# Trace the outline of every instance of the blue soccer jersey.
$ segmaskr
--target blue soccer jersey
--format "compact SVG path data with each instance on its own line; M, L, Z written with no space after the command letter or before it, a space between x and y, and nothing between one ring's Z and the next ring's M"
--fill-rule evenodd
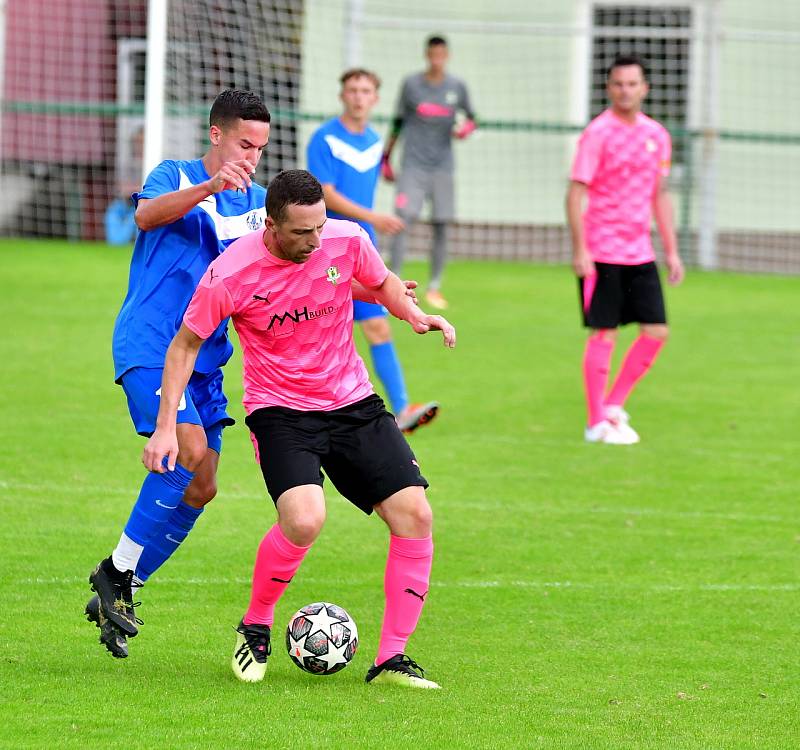
M112 345L116 380L133 367L163 368L168 346L181 325L184 313L199 281L210 263L235 239L265 226L265 189L254 183L244 194L229 189L207 197L181 218L167 225L139 233L135 243L130 269L128 291L115 323ZM139 199L149 199L205 182L210 178L201 160L183 161L165 160L149 174L142 191L131 196L136 204ZM195 366L195 372L207 374L224 365L232 355L232 346L228 340L226 319L202 345Z
M354 133L347 130L338 117L329 120L319 127L312 136L307 149L307 169L323 184L332 184L339 193L358 204L371 209L374 203L374 195L379 175L383 146L381 138L373 128L367 127L363 133ZM373 227L368 222L358 222L368 233L374 244L376 238ZM353 219L329 210L326 215L333 218Z

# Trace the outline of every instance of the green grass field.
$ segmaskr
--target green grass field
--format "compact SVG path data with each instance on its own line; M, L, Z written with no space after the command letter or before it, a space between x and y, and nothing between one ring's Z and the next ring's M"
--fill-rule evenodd
M0 243L3 271L0 460L0 748L123 748L794 748L800 746L800 521L798 517L800 426L800 278L692 273L683 287L668 292L673 338L628 405L643 441L638 447L588 446L582 440L583 406L579 365L583 342L574 283L567 268L454 262L447 277L459 347L447 352L436 336L416 337L398 324L395 331L413 397L443 401L440 419L412 437L434 505L436 548L431 595L409 651L445 689L424 695L362 683L380 631L386 534L378 518L365 518L328 488L330 520L277 610L275 647L264 684L240 685L228 668L236 625L246 605L255 546L275 518L242 423L227 431L217 496L185 545L145 588L139 613L146 622L126 661L116 661L97 643L97 630L82 618L89 570L117 541L144 473L138 458L144 442L132 432L121 389L111 380L110 331L126 285L129 252L100 245L7 241ZM296 607L321 598L345 605L359 625L362 645L351 667L328 679L300 673L281 647L283 625ZM228 367L227 388L237 419L243 417L238 353Z

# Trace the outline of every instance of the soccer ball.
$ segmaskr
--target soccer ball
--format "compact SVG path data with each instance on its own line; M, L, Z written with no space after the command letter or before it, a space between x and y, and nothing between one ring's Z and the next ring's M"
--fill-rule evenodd
M358 636L356 624L343 608L329 602L316 602L303 607L294 614L288 624L286 634L286 648L293 662L301 669L312 674L321 675L332 675L344 668L352 659L358 647Z

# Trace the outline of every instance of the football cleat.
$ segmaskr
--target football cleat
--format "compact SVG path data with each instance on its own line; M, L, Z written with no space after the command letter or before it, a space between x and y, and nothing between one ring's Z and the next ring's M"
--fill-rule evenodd
M434 308L442 310L447 309L449 305L447 301L438 289L430 289L426 292L425 297L426 301Z
M407 434L412 432L421 426L427 424L435 418L439 409L439 403L435 401L431 401L424 404L417 404L409 405L402 410L396 419L398 426L402 432Z
M631 442L629 444L639 443L640 439L638 434L630 425L630 415L625 411L623 407L616 405L607 405L605 408L606 419L623 435Z
M134 604L132 600L131 584L133 576L133 571L127 571L113 576L108 574L107 567L113 565L109 557L97 565L89 577L91 588L98 596L100 609L104 618L110 621L120 632L129 637L137 636L139 622L134 613Z
M128 648L127 637L116 629L110 621L103 616L100 606L99 597L96 595L90 599L85 608L85 613L88 621L94 623L100 630L100 636L99 640L115 658L128 658Z
M629 423L630 419L630 415L622 406L616 405L611 405L607 404L604 408L605 415L607 420L613 423Z
M606 419L590 427L586 427L584 435L586 441L592 443L600 443L616 445L629 445L638 442L638 436L634 439L632 435L622 431ZM632 429L629 431L635 434Z
M418 689L440 689L440 685L424 678L424 669L409 657L403 654L398 654L378 665L373 665L367 672L365 682L376 684L389 684Z
M256 624L245 625L242 620L236 629L237 635L231 666L237 678L246 682L258 682L263 679L266 671L267 659L271 652L271 631L269 626Z

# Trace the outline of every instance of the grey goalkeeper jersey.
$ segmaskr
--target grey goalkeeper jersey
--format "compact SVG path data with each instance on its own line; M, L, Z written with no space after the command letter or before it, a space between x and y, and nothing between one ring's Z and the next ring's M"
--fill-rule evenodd
M407 77L403 82L397 104L395 116L402 119L402 133L404 140L402 168L419 167L430 169L453 169L452 134L457 111L463 111L469 119L475 119L465 82L447 73L443 81L436 85L430 83L422 72Z

